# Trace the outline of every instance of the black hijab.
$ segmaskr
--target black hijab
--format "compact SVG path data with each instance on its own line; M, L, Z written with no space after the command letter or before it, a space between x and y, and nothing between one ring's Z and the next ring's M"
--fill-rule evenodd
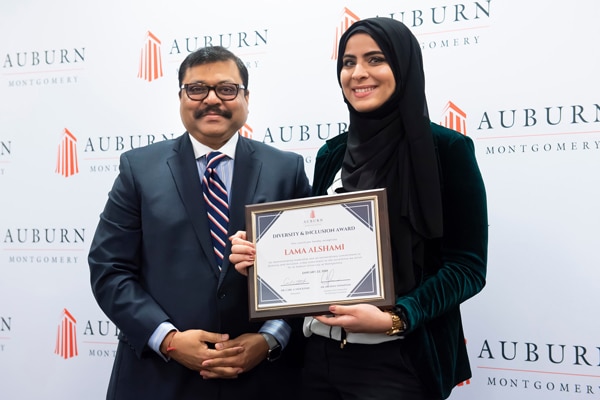
M341 36L337 64L338 82L342 67L343 57L348 39L358 32L369 34L382 50L395 78L396 86L394 93L380 108L370 112L358 112L345 100L350 113L347 147L342 166L342 181L344 189L348 191L366 190L387 187L391 237L396 277L396 292L405 292L415 286L414 269L407 266L423 267L423 252L422 239L442 237L442 210L441 191L437 157L432 136L425 93L425 82L421 52L418 41L404 24L390 18L370 18L356 22Z

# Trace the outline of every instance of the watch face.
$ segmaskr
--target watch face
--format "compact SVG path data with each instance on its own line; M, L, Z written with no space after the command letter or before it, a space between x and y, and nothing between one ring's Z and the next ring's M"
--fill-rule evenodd
M273 361L279 358L281 354L282 348L278 341L271 335L267 333L261 333L261 334L264 338L268 344L269 348L267 355L267 360L269 361Z
M274 361L278 359L281 355L281 347L278 343L276 346L268 351L267 360L270 361Z

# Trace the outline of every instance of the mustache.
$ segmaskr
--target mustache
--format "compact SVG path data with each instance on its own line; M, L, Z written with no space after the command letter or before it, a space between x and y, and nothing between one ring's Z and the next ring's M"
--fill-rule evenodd
M213 106L208 106L205 108L201 110L196 110L194 113L194 117L195 119L199 119L210 113L219 115L224 117L225 118L230 119L232 118L232 114L231 112L227 110L223 110L217 105L211 105Z

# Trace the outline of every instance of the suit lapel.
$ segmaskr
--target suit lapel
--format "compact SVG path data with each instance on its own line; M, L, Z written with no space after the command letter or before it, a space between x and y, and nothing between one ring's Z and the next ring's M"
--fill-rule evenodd
M234 170L231 190L230 209L229 235L232 235L238 231L245 229L245 205L253 203L254 195L263 161L254 157L254 150L252 146L251 140L240 136L238 140L235 156ZM229 256L231 249L228 243L222 267L220 284L230 268Z
M186 210L189 216L198 240L214 273L219 276L220 272L217 266L211 240L207 215L204 205L201 183L193 150L192 145L187 132L178 139L179 143L174 148L176 154L167 160L168 165L171 170L177 189Z
M254 158L254 150L249 142L250 140L240 136L235 155L235 171L233 176L231 193L232 192L230 216L230 232L234 233L239 230L245 228L245 205L253 202L254 196L259 179L260 171L262 167L262 160Z

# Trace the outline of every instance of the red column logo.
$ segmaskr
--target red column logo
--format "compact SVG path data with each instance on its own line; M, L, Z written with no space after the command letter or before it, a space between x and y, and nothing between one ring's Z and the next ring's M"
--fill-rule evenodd
M339 25L336 29L335 39L334 42L333 49L331 57L332 60L337 60L339 41L340 38L343 34L352 24L360 19L359 17L347 8L344 8L340 21Z
M441 125L459 132L466 136L467 135L466 126L466 113L459 108L453 103L449 101L443 111L442 116L443 122L442 120Z
M252 139L252 137L253 129L247 124L245 124L240 130L239 132L241 136L251 139Z
M74 357L78 355L76 331L76 320L68 310L64 308L62 317L57 329L57 335L54 353L66 359Z
M78 166L77 149L76 145L77 143L77 138L65 127L63 137L58 149L57 163L55 172L65 177L69 177L79 172Z
M162 58L161 51L161 41L149 31L147 33L146 39L141 51L138 73L137 77L146 80L150 82L163 76Z

